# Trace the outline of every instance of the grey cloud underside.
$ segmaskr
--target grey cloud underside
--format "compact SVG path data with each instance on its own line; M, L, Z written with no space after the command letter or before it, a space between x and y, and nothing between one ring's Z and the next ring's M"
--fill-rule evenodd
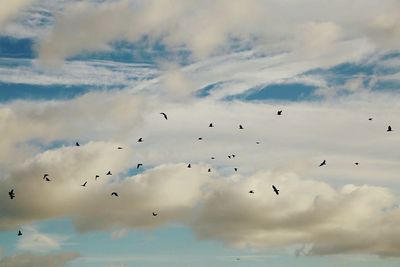
M51 267L63 267L67 263L79 257L78 253L65 253L57 254L41 255L37 255L26 253L22 254L18 254L11 256L7 256L3 258L0 258L0 266L13 267L44 267L42 266Z

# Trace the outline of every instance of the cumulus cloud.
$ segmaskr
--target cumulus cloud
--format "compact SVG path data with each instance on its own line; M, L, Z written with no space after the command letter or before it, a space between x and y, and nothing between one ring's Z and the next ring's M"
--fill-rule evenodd
M22 254L17 254L12 256L8 256L0 259L0 266L15 267L44 267L42 266L51 267L63 267L66 263L70 262L79 257L78 253L63 253L57 254L41 255L37 255L26 253Z
M19 240L17 244L17 248L24 251L43 252L47 252L60 249L63 243L68 237L57 235L41 233L35 226L24 226L22 232L23 230L23 236Z
M14 16L22 9L28 6L36 0L21 0L11 1L3 0L0 2L2 9L1 7L0 14L0 29L1 31L7 21Z

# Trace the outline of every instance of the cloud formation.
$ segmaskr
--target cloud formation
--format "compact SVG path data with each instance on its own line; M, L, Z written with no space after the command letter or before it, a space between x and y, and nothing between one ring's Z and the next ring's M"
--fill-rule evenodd
M14 16L22 9L28 6L34 2L36 0L18 0L12 1L2 0L0 3L2 8L0 10L0 30L2 30L5 24L8 20Z
M28 253L20 254L5 257L0 259L0 266L15 267L63 267L67 263L79 257L78 253L62 253L58 254L40 255L36 255Z

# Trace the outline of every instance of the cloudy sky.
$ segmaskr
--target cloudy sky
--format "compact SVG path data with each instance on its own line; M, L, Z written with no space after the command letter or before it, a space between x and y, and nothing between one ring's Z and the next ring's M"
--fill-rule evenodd
M400 3L396 0L333 0L203 0L0 0L0 267L97 267L226 266L317 267L400 266ZM12 188L16 196L12 201L7 194ZM280 190L279 196L272 191L272 184ZM45 173L49 174L49 183L42 179ZM168 121L159 113L166 112ZM327 164L319 168L324 159Z

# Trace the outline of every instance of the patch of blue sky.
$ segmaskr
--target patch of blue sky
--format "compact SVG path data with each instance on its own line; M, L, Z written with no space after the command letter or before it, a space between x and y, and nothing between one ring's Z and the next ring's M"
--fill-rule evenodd
M0 83L0 103L9 102L17 100L53 100L55 99L60 100L64 100L74 98L82 95L98 87L93 87L85 85L35 85L27 84L5 83Z
M230 101L234 100L251 101L306 101L317 100L320 98L314 94L317 89L317 87L310 85L299 83L283 83L279 84L272 84L265 86L251 89L241 94L228 96L223 100Z
M214 91L219 89L225 82L217 82L208 85L198 90L196 94L197 97L202 98L209 96Z
M34 50L34 41L33 39L25 38L19 39L14 37L8 36L1 36L0 34L0 57L13 58L27 58L31 59L35 57L36 55L35 51Z

